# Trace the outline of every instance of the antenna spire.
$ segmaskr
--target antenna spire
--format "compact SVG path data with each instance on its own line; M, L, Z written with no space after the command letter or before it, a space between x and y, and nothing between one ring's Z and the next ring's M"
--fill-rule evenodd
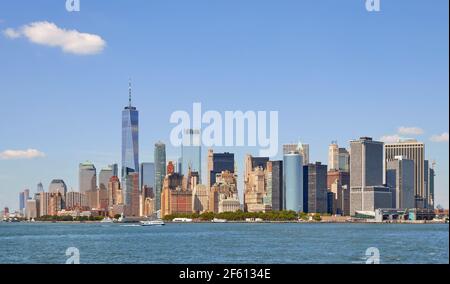
M129 104L130 108L132 106L131 102L132 88L131 81L131 77L129 80Z

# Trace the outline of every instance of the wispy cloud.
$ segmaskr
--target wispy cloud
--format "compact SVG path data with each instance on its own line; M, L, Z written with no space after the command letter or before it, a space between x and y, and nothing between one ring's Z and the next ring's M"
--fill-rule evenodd
M433 142L441 143L448 142L449 142L449 133L447 132L445 132L439 135L434 135L429 139Z
M382 136L379 140L386 143L395 143L407 137L414 138L409 136L418 136L424 134L425 132L422 128L418 127L408 127L402 126L397 129L397 133L388 135Z
M403 138L396 134L392 135L387 135L383 136L379 139L381 142L388 143L395 143L402 139Z
M3 31L3 34L8 38L13 39L18 38L22 35L20 33L11 28L7 28L7 29Z
M25 150L8 150L1 152L0 153L0 159L4 160L23 159L31 159L45 157L45 153L42 152L35 149L29 149Z
M76 30L69 30L58 27L56 24L45 21L41 22L34 22L23 26L17 29L9 28L3 31L3 33L7 38L14 39L21 37L26 37L30 42L41 45L61 48L64 52L79 55L89 55L101 53L107 44L104 39L98 35L86 33L82 33Z
M416 127L405 127L403 126L398 128L398 133L401 135L421 135L425 132L424 131L422 128Z

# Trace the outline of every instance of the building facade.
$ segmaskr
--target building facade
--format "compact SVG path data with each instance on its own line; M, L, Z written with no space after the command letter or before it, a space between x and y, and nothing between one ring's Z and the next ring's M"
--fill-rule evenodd
M201 131L198 129L186 129L183 133L183 140L181 148L181 169L178 170L182 175L187 176L189 170L193 172L198 172L200 178L202 170L201 155ZM201 182L201 177L199 181Z
M215 184L216 180L216 175L222 173L223 171L227 171L234 174L235 168L235 163L234 154L226 152L224 153L214 153L212 149L208 149L208 162L207 185L210 187Z
M303 167L303 173L304 183L303 188L304 192L303 205L303 212L310 213L319 213L323 214L328 212L327 182L327 165L322 165L319 161L314 164L310 164Z
M192 194L192 212L201 214L209 211L209 200L210 190L208 186L204 185L197 184L196 186L195 184Z
M327 185L328 191L333 193L333 214L348 216L350 215L350 173L338 170L331 170L333 171L328 171L327 176Z
M414 173L415 179L414 183L415 201L415 208L426 208L426 200L425 177L425 147L424 143L415 140L409 139L411 140L402 140L396 143L387 143L385 146L385 155L386 163L389 161L394 160L396 156L402 156L410 160L414 160Z
M97 188L97 177L95 165L89 162L86 162L84 163L79 164L79 191L82 192L95 191Z
M160 142L155 144L154 154L155 172L155 210L157 211L161 209L161 195L163 187L164 180L166 175L166 147L164 143Z
M351 151L350 174L350 214L353 215L358 211L374 211L378 208L389 208L392 206L391 193L389 188L383 186L383 167L384 163L383 158L383 142L375 141L369 137L363 137L358 140L354 140L350 142Z
M410 209L415 208L414 185L414 161L405 159L400 155L393 160L388 161L386 167L386 182L387 186L391 189L392 195L392 208L399 209Z
M139 113L136 107L132 107L131 96L131 82L129 85L129 103L122 112L122 166L121 175L123 179L133 172L138 173L139 171Z
M298 212L304 212L304 204L303 199L304 195L303 180L303 160L301 155L297 152L291 152L284 155L283 165L284 185L284 202L283 200L284 205L283 208L287 210L292 210Z

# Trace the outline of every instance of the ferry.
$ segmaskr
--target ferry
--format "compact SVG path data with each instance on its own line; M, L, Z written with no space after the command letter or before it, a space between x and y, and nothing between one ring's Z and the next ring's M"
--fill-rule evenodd
M227 223L227 220L225 219L221 219L215 218L211 221L214 223Z
M141 221L141 226L163 226L166 224L161 220L155 220L151 221Z
M190 223L194 220L187 218L175 218L171 221L173 222L178 223Z

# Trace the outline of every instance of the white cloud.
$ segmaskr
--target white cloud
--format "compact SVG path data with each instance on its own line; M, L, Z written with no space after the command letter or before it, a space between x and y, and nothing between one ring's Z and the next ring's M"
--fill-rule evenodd
M402 135L422 135L424 132L424 130L418 127L403 127L403 126L398 128L398 133Z
M440 143L445 142L449 142L449 134L450 133L447 132L443 133L439 135L434 135L429 139L433 142L437 142Z
M5 30L4 29L3 33L6 37L12 39L19 38L21 36L20 32L18 32L11 28L9 28Z
M392 135L388 135L382 136L379 140L385 143L395 143L402 139L403 138L396 134Z
M35 149L28 149L26 150L8 150L1 152L0 153L0 159L4 160L21 159L31 159L36 158L45 157L45 153L39 151Z
M86 33L82 33L76 30L68 30L58 27L56 24L45 21L42 22L34 22L15 30L10 28L7 29L3 32L6 37L11 38L26 37L31 42L42 45L61 48L65 52L80 55L86 55L97 54L103 51L107 43L98 35Z

